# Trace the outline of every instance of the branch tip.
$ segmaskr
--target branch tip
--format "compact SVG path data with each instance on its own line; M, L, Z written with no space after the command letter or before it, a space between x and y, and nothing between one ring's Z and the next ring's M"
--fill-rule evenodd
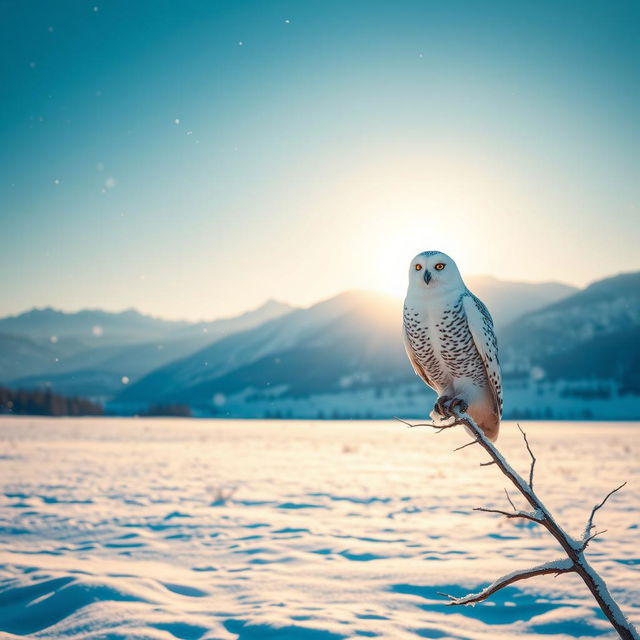
M626 486L627 482L626 481L608 493L601 502L594 506L591 512L583 533L581 550L584 550L590 541L597 536L604 532L604 531L591 535L590 533L594 526L593 521L595 514L607 501L611 496Z

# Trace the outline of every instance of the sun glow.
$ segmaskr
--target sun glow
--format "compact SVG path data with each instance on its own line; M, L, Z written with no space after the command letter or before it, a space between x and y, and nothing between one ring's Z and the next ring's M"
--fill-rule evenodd
M357 286L401 297L406 292L409 263L415 255L425 250L440 250L451 256L464 274L487 270L487 256L484 247L493 246L501 234L501 213L507 209L504 199L508 189L504 186L505 180L497 181L496 175L502 175L486 157L469 157L436 148L427 152L404 147L400 149L389 148L376 159L353 163L354 169L334 188L330 201L322 203L325 210L340 211L337 233L345 236L353 234L358 240L352 244L352 270L357 276Z
M411 259L420 251L415 242L404 237L399 236L391 241L384 242L378 250L377 257L372 275L372 287L385 293L400 297L404 294L407 286L407 274Z
M435 229L433 225L426 225L425 216L422 216L422 224L406 224L408 229L423 229L428 226L432 227L433 233L417 233L413 231L402 232L390 237L382 238L376 253L377 257L371 275L371 287L382 292L399 297L404 296L408 282L408 272L411 261L418 253L427 250L440 250L453 256L457 263L464 262L464 242L456 241L445 231Z

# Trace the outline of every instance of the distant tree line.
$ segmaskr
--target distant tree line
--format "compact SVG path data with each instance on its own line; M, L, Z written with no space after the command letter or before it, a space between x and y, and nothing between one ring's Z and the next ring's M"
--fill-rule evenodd
M148 409L140 414L141 416L154 417L168 416L175 417L191 417L192 415L191 407L189 405L179 404L151 404Z
M103 406L87 399L78 397L68 397L52 393L51 389L16 390L0 387L0 413L4 414L27 415L70 416L88 416L103 415Z

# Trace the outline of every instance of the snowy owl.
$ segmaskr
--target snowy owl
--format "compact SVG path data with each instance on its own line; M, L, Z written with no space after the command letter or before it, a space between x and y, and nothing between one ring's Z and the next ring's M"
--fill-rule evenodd
M415 256L410 265L408 289L404 305L404 340L407 353L417 375L439 395L430 417L437 423L449 416L452 409L466 410L492 442L497 439L502 411L501 373L498 358L498 347L491 316L485 305L468 290L454 261L447 255L438 251L427 251Z

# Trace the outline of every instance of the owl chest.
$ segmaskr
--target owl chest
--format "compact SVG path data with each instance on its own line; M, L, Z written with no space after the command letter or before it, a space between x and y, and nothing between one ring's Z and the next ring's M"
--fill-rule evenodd
M474 374L478 369L478 377L481 371L481 362L468 328L466 318L461 303L419 309L405 308L405 328L410 345L417 361L434 384L439 387L446 387L454 380L464 377L475 378Z

